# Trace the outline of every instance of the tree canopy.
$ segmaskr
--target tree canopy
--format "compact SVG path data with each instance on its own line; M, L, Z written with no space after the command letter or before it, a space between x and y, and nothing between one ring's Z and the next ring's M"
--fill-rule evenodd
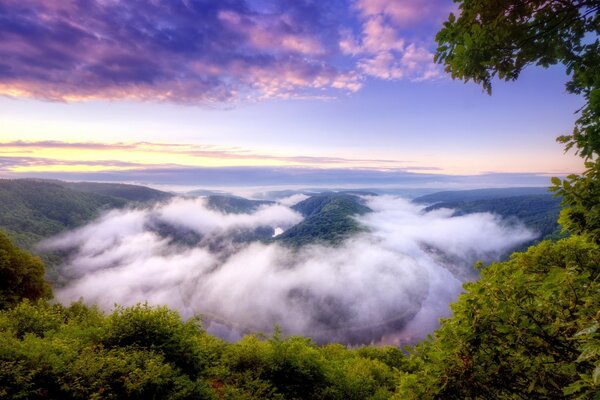
M34 300L52 297L52 293L51 288L44 278L44 266L41 260L37 257L35 257L13 245L8 237L4 233L0 232L0 310L13 306L21 301L25 299Z
M453 316L443 321L433 340L424 342L413 349L407 371L399 380L398 399L555 399L559 398L598 399L600 394L600 335L598 331L600 319L600 298L598 294L600 287L600 250L598 245L576 236L553 243L545 241L523 253L515 253L508 262L493 264L481 269L480 281L465 284L465 292L452 306Z
M480 84L490 94L493 79L516 80L524 68L530 65L546 67L559 63L565 65L570 78L566 86L567 92L583 96L586 104L578 111L579 116L571 133L559 136L557 140L565 145L566 152L572 149L585 160L585 172L580 175L570 175L565 180L553 179L553 190L563 196L565 208L561 216L561 223L573 233L588 235L593 241L600 242L600 144L600 43L598 36L600 29L600 0L463 0L459 2L459 16L451 14L436 37L438 46L435 58L455 78Z

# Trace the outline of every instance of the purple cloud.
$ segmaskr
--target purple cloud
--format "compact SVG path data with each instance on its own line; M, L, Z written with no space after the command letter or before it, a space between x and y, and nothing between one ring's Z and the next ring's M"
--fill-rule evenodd
M156 0L151 2L138 0L2 0L0 4L0 95L70 101L95 98L169 101L188 103L214 103L272 98L303 97L322 97L359 90L367 76L385 79L424 79L434 76L429 49L409 40L403 25L414 12L414 1L396 0L359 1L341 0L322 1L318 0Z

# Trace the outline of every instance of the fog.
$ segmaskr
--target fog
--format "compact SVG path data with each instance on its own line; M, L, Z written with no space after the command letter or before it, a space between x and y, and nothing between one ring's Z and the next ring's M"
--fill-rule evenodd
M279 204L263 206L250 214L224 214L207 208L203 199L176 199L168 203L142 209L112 210L88 225L44 242L44 248L64 251L69 255L60 272L70 280L66 286L57 290L56 297L64 303L80 300L111 310L115 304L130 305L146 301L151 304L165 304L177 310L186 317L201 314L209 331L230 339L249 332L270 332L277 323L285 333L309 335L318 341L340 341L346 343L414 343L433 331L439 318L449 314L448 304L459 295L463 281L477 277L471 265L478 259L493 260L516 246L534 238L535 234L521 225L509 224L490 214L473 214L453 218L451 209L424 212L422 208L396 196L365 197L366 204L374 211L356 219L365 227L365 232L350 238L338 246L318 244L294 249L279 244L276 239L264 241L238 240L241 234L267 228L274 233L279 233L301 221L302 217L287 206L303 198L297 197L284 200Z

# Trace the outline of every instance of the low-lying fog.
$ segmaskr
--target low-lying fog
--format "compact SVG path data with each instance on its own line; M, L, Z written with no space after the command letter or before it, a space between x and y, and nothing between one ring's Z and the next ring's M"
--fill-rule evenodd
M47 241L45 248L67 251L70 255L61 272L70 279L70 284L56 291L59 301L66 303L83 298L86 303L95 303L105 310L111 310L115 304L128 305L146 301L151 304L165 304L180 311L184 316L203 314L208 331L232 339L245 332L271 332L275 324L281 325L285 333L308 335L319 341L339 341L347 343L412 343L432 332L441 316L449 315L448 304L460 294L462 282L473 277L472 263L479 258L489 260L536 236L522 226L508 225L491 214L476 214L454 217L449 209L424 213L421 207L399 197L383 196L364 198L373 212L357 218L368 230L351 238L339 246L311 245L296 249L286 248L275 241L245 243L231 239L243 232L263 227L284 230L301 221L303 217L288 207L302 198L298 197L267 205L250 214L223 214L207 208L203 199L177 199L145 209L113 210L86 226ZM172 240L172 235L191 233L200 239L192 241ZM216 239L221 244L216 247L211 245Z

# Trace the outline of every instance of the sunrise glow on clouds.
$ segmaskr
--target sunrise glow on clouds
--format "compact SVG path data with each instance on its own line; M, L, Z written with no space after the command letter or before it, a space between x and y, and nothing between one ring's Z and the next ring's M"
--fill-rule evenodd
M13 141L11 142L0 142L0 169L12 172L45 171L52 170L79 171L77 170L92 171L121 170L169 167L224 167L233 165L240 166L302 166L322 168L326 167L341 168L345 167L414 170L437 170L435 167L412 166L400 160L346 158L293 155L288 156L256 153L241 148L197 145L177 143L128 142L112 143L87 142L35 141Z
M341 182L347 169L360 177L399 174L399 182L408 174L418 175L507 173L560 174L581 170L580 159L564 156L553 138L571 128L578 100L563 94L564 70L524 75L519 86L499 85L493 97L484 96L479 88L451 81L433 60L435 34L450 12L457 12L452 0L155 0L151 1L85 0L0 0L0 176L39 176L46 173L58 178L123 180L147 170L162 174L204 168L234 168L293 169L296 177L307 168L317 174L337 173ZM118 173L105 177L95 173Z
M433 64L431 51L405 28L423 20L447 15L450 10L446 1L421 2L416 0L400 1L368 0L352 1L208 1L81 1L6 0L0 7L2 17L0 52L0 93L10 96L72 101L88 99L123 99L202 103L303 96L327 96L360 90L366 78L423 80L437 77L440 71Z

